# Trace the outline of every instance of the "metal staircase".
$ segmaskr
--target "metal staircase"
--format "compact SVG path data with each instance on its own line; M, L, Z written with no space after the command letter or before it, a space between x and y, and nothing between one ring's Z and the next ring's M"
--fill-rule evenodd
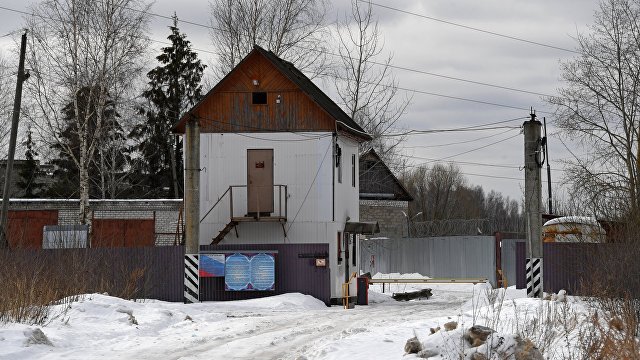
M236 237L239 237L237 227L242 222L268 222L281 224L285 237L287 236L285 225L287 221L287 202L288 196L287 185L274 185L274 196L276 200L277 207L269 212L263 212L247 213L245 206L236 207L234 213L234 191L246 191L247 185L232 185L220 196L216 202L207 212L200 221L201 224L209 214L221 203L224 198L228 199L230 220L224 227L212 240L211 245L217 245L233 230L235 230Z
M231 220L219 233L216 237L212 239L211 245L216 245L221 242L224 238L232 229L236 229L236 237L238 237L237 229L236 226L240 223L237 221Z

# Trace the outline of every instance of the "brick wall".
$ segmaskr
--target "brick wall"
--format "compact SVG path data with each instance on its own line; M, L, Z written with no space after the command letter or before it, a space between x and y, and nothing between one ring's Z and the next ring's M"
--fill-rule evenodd
M179 214L183 199L175 199L158 200L152 199L130 200L104 200L90 200L90 207L94 212L92 217L102 219L155 219L155 246L173 245L175 241ZM58 225L73 225L78 224L79 200L75 199L10 199L10 210L58 210Z
M380 233L375 235L375 237L407 237L407 220L401 211L408 212L408 201L380 200L360 200L360 221L377 221L380 226Z

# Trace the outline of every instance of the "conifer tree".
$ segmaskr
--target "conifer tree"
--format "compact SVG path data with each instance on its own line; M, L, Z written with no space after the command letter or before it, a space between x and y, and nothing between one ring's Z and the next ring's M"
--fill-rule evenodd
M26 159L23 165L18 172L19 179L16 184L20 189L24 190L24 198L35 198L40 192L44 185L40 183L38 178L39 172L39 165L36 159L38 153L33 149L34 145L32 137L32 132L30 127L27 128L27 136L24 144L26 148L25 157Z
M139 167L141 182L144 187L144 196L151 197L169 197L180 198L183 192L182 185L182 141L172 133L172 128L177 122L182 114L200 99L202 88L200 84L205 66L191 48L191 44L186 37L178 28L178 19L174 13L173 24L170 28L171 34L167 37L172 45L162 48L162 53L156 57L160 65L150 71L147 75L149 79L148 86L142 95L148 102L147 107L140 111L146 118L144 123L136 126L130 136L139 140L139 144L135 148L141 155L141 163Z

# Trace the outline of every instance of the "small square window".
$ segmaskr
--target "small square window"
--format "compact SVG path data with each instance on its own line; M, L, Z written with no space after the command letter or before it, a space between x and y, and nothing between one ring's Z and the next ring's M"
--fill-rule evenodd
M253 92L252 95L252 104L257 105L262 105L267 104L267 93L265 92Z

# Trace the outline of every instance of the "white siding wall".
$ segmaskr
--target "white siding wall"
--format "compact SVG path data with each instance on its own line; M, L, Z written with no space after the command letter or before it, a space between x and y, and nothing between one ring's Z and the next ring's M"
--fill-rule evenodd
M333 140L332 133L276 133L226 134L210 133L201 134L200 165L205 168L200 174L200 218L206 214L231 185L247 185L247 149L274 149L274 185L288 185L286 239L280 223L240 223L237 228L238 238L232 230L221 243L330 243L329 262L332 280L332 296L340 296L341 284L344 280L344 262L338 268L337 261L337 232L342 231L347 216L353 221L358 221L358 145L355 141L342 137L337 140L342 150L343 173L341 185L335 178L335 222L333 218L334 195L332 177L334 173ZM200 244L208 244L230 220L230 208L229 197L227 194L200 225ZM243 216L246 212L246 188L235 188L233 194L234 216ZM352 186L351 157L356 154L356 187ZM278 193L276 189L274 206L277 214L279 208ZM350 265L350 272L358 270ZM284 201L282 207L284 213Z

